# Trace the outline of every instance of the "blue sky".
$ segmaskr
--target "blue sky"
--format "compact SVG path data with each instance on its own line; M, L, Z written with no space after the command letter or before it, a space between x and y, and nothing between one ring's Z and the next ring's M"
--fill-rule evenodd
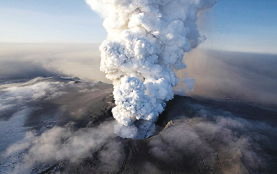
M101 24L101 19L93 12L89 8L83 0L0 0L0 42L47 42L98 43L105 38L105 32ZM216 49L220 49L236 51L243 51L277 53L277 0L218 0L217 5L207 13L206 17L202 19L201 26L201 31L207 36L208 40L201 46Z
M219 1L217 4L208 14L209 19L208 20L210 28L206 29L205 33L206 32L209 39L204 45L211 45L211 47L224 49L229 50L247 51L258 52L266 52L277 53L277 0L218 0Z

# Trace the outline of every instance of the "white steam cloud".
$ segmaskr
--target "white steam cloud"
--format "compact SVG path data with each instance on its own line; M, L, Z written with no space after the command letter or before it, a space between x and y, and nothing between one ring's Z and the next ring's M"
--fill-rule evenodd
M108 34L107 38L100 47L102 60L101 61L101 71L105 72L108 79L112 80L114 87L114 95L116 106L112 111L114 117L120 125L117 131L122 137L133 138L144 138L150 136L155 129L155 123L159 115L164 109L166 102L172 99L174 95L173 88L177 85L178 81L174 71L185 67L182 61L184 54L197 46L203 39L199 32L196 24L198 15L200 11L213 5L216 0L86 0L93 10L101 14L104 19L104 26Z
M68 127L55 127L48 130L39 136L36 136L33 132L28 132L23 140L11 146L7 149L3 155L4 159L12 158L14 156L22 154L23 156L18 158L20 161L13 167L13 171L9 171L6 173L20 174L18 173L25 174L32 173L32 168L38 164L36 163L48 163L65 160L68 160L72 163L80 161L85 158L91 156L92 152L96 151L106 143L108 139L114 137L113 129L110 128L114 125L114 122L105 122L100 125L96 127L92 128L85 128L74 131L70 128L70 124ZM104 155L104 151L103 153L100 155ZM112 153L111 149L109 152Z

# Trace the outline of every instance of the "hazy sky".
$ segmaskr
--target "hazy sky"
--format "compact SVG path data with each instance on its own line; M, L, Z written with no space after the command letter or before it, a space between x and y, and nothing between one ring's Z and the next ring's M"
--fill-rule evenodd
M89 8L83 0L0 0L0 42L72 42L74 43L79 42L98 43L105 38L105 32L101 24L101 19L93 12ZM216 49L220 49L242 51L265 52L270 53L277 53L277 21L277 0L219 0L218 4L208 12L207 16L201 21L201 31L206 34L208 39L203 46Z

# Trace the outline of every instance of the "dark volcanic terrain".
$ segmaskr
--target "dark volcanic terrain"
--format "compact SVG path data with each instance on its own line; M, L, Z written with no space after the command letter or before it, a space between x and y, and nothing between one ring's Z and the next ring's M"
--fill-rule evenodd
M47 174L62 173L66 174L91 173L152 173L217 174L277 174L277 110L264 108L233 101L225 101L177 96L169 102L164 112L158 120L156 134L147 139L141 140L123 139L113 134L114 120L111 113L113 105L112 86L102 83L96 83L92 84L75 79L40 78L27 82L18 84L16 89L2 85L1 92L3 109L1 111L0 124L10 124L10 127L17 126L16 132L14 129L7 130L8 126L0 128L1 134L0 142L9 142L0 144L2 154L0 161L0 173L34 173ZM42 86L39 86L39 94L37 94L34 85L47 84L42 94ZM18 91L16 100L9 95L8 90ZM9 139L5 134L15 135L16 139ZM19 120L24 116L20 123L11 122L12 119ZM10 106L10 102L15 103L15 106ZM31 88L31 95L27 92Z
M194 99L189 97L175 96L175 98L170 102L158 121L158 130L156 135L144 140L138 140L124 139L117 137L112 138L103 144L103 146L79 163L72 163L65 161L60 162L41 173L54 173L58 172L67 173L127 173L172 173L201 174L216 173L220 174L225 173L232 174L236 173L240 174L253 173L275 173L277 170L276 166L277 162L276 120L277 112L264 109L241 103L207 100ZM108 103L105 110L109 113L99 116L109 120L111 119L110 107ZM110 156L103 160L102 153ZM260 115L266 115L263 121L260 117Z

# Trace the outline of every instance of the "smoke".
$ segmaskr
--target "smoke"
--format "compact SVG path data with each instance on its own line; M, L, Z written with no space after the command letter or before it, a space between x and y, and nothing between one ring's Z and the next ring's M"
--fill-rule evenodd
M226 174L233 173L267 173L263 172L269 163L266 163L267 159L265 152L260 148L269 141L267 135L277 130L265 124L256 123L233 117L221 116L210 116L211 113L208 112L206 117L201 116L192 118L184 118L173 122L171 126L161 132L158 136L154 136L149 143L150 147L149 152L156 160L160 161L166 170L168 166L181 171L192 171L192 173L209 173L209 171L213 171L215 173L222 173ZM267 143L267 148L270 147Z
M19 111L8 122L20 122L11 124L6 122L0 123L0 134L2 147L4 155L0 157L0 173L75 173L181 173L185 172L190 173L218 173L222 174L237 173L276 173L276 121L275 116L277 112L256 109L252 107L246 107L240 103L233 109L224 107L224 102L217 103L198 100L187 97L176 97L167 104L167 108L158 122L159 130L156 135L144 140L125 139L118 137L114 134L115 121L108 121L112 119L110 110L113 106L110 87L105 93L104 84L88 84L83 81L70 81L40 78L24 83L8 84L2 85L2 97L13 99L9 102L20 103L27 109ZM54 103L61 106L63 110L52 108ZM29 127L28 120L34 122L34 127ZM16 139L9 142L5 135ZM25 130L19 130L19 137L13 128ZM48 122L49 117L54 117L53 122ZM31 101L32 109L28 107L27 103ZM66 119L74 115L76 119ZM132 129L123 132L133 133ZM25 132L31 130L24 138ZM270 120L271 114L274 118ZM49 114L49 104L51 109ZM59 116L50 116L54 114Z
M179 76L183 76L187 73L196 80L196 84L193 90L189 95L217 99L229 99L242 101L255 104L261 106L271 107L271 108L275 109L277 105L277 92L276 94L277 83L275 79L277 78L277 72L276 68L277 60L277 55L263 54L249 53L231 52L211 50L196 50L190 52L186 60L188 67L185 71L180 71ZM181 85L178 89L182 89Z
M166 126L156 135L144 140L127 140L115 137L113 126L115 122L105 122L98 126L91 128L82 128L75 130L69 125L64 127L55 127L39 135L29 132L23 140L9 147L5 153L5 158L24 151L21 159L21 163L17 163L13 171L15 173L42 173L46 171L50 173L143 173L183 173L184 170L188 173L208 173L212 172L217 174L244 173L274 173L276 146L276 128L262 122L243 119L224 111L196 104L187 104L188 110L195 112L194 114L188 116L180 115ZM55 170L50 166L58 166Z
M90 90L94 87L96 83L90 82L82 81L82 83L76 83L72 79L52 78L45 78L39 77L26 82L16 83L4 84L0 85L0 113L3 118L6 114L5 113L13 112L21 109L22 108L26 108L29 104L31 107L35 107L35 103L44 102L56 99L68 93L73 93L77 91L81 94L86 92Z
M27 82L6 84L0 85L0 112L1 116L0 120L6 117L8 117L12 116L12 113L25 108L32 102L36 102L44 100L49 100L56 97L60 96L65 93L59 90L65 87L66 83L65 83L54 81L50 78L36 78Z
M173 88L178 82L174 71L185 67L182 61L185 53L196 47L204 39L200 34L196 24L198 13L202 10L212 6L216 0L121 0L86 0L92 9L96 11L102 15L104 19L104 26L108 34L107 38L102 44L100 48L102 57L100 69L105 72L108 79L112 80L114 87L114 95L116 107L112 110L114 118L117 120L120 126L116 129L119 135L128 138L144 138L150 136L155 129L155 123L159 115L164 109L166 102L172 99L174 95Z
M37 77L69 76L76 77L86 80L100 81L110 83L110 81L106 79L104 73L99 70L100 59L98 47L99 47L99 44L0 44L0 67L1 65L0 74L0 82L5 82L9 80L13 80L30 79Z
M4 158L23 152L23 156L21 158L22 162L15 166L15 167L11 173L31 173L32 169L37 165L43 163L51 163L64 160L68 160L72 163L76 163L86 158L91 157L91 154L96 151L106 143L108 139L114 137L113 131L114 130L110 128L113 127L114 122L105 122L97 127L91 128L85 128L74 131L70 126L64 127L55 127L49 130L38 136L31 132L27 133L24 139L20 142L9 147L4 154ZM103 160L106 159L105 155L110 149L105 150L107 151L103 151L101 155ZM109 148L109 144L106 146Z

